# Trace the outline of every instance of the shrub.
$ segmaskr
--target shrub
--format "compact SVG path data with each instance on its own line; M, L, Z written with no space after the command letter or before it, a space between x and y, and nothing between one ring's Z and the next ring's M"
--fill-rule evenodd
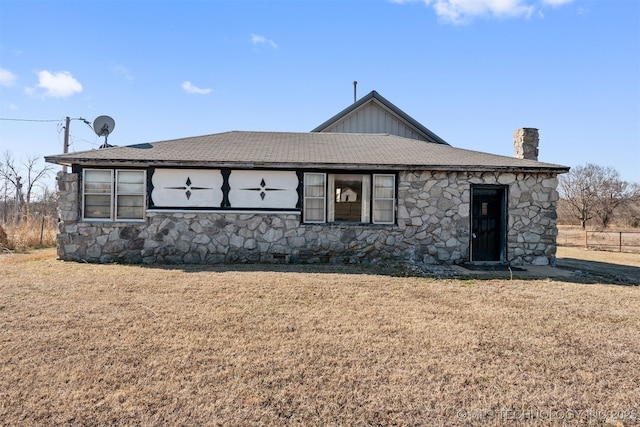
M10 249L9 244L8 237L2 225L0 225L0 249L4 250L5 249Z
M21 251L34 248L48 247L55 246L57 230L56 224L47 217L39 219L33 218L23 221L19 224L15 225L6 224L0 227L0 247L3 250L17 250Z

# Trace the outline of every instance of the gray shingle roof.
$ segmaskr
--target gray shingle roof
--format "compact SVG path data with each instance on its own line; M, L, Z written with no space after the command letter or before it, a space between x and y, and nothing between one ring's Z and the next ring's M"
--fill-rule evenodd
M565 172L568 168L563 166L484 153L385 134L357 134L232 131L223 133L149 143L56 155L45 156L47 162L64 165L101 166L135 165L142 166L167 166L301 168L377 169L399 170L403 169L462 170L521 170Z

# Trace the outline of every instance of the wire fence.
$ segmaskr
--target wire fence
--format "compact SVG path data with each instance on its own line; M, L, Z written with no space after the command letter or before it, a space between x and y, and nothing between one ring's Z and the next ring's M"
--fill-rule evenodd
M621 252L640 253L640 230L583 230L579 228L559 227L557 242L559 246L582 247L588 249L592 249Z

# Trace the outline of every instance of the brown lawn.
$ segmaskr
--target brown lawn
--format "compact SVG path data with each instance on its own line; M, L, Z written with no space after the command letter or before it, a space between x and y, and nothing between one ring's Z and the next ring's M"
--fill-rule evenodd
M547 280L442 280L384 275L354 267L217 267L184 269L57 262L53 249L0 256L0 425L515 425L633 425L640 422L640 287L574 283Z

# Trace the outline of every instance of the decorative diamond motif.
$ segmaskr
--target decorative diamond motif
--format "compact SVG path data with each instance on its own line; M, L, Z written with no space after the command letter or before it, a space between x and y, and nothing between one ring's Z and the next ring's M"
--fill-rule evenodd
M198 187L192 186L192 181L191 181L189 176L188 176L184 186L178 187L165 187L168 189L172 189L185 190L185 194L188 201L193 193L191 190L208 190L212 188L204 187Z
M241 190L250 191L258 191L262 201L263 200L264 200L268 191L285 191L285 189L276 188L272 188L266 187L266 183L264 179L265 178L262 178L260 183L260 187L246 188L241 188Z

